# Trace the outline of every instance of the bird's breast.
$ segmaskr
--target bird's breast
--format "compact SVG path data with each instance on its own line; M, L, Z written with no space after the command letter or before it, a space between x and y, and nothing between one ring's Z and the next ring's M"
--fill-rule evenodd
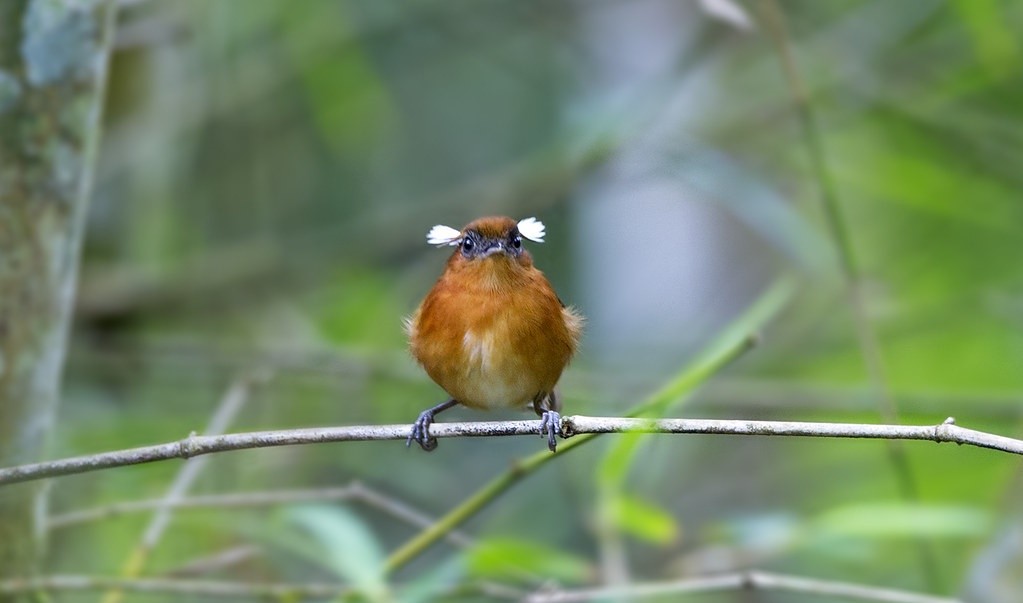
M571 331L560 303L549 287L540 291L518 290L498 296L440 286L430 293L411 320L409 331L412 353L431 377L455 399L468 406L480 408L519 407L533 400L537 395L552 391L574 350L576 333Z
M469 330L463 334L462 356L460 360L461 376L456 366L453 387L458 390L467 405L481 407L515 407L529 402L543 387L536 373L532 371L516 346L502 345L498 340L501 335L495 329Z

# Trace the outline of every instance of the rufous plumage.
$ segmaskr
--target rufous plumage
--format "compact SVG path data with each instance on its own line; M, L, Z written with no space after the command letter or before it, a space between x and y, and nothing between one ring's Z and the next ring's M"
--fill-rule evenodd
M427 451L436 447L436 440L429 435L429 427L437 413L458 404L477 409L518 408L530 405L541 418L541 435L547 435L550 450L556 449L556 435L560 433L560 405L554 389L577 347L584 319L571 308L564 305L542 272L535 267L522 239L542 242L546 232L542 223L532 218L519 221L506 217L486 217L473 221L460 230L437 225L428 234L428 242L440 246L455 246L443 273L416 310L405 322L411 353L428 374L452 398L420 414L406 443L417 442Z

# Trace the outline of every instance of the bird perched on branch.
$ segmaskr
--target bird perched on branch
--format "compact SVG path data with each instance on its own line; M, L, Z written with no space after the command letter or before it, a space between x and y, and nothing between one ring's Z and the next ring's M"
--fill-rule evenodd
M419 414L406 443L418 442L424 450L433 450L438 443L428 432L436 414L458 404L477 409L516 408L530 405L541 418L540 434L547 436L549 450L556 450L556 435L560 434L560 405L554 387L577 348L583 320L571 307L565 307L542 272L534 267L530 253L524 248L523 239L540 243L544 241L545 225L532 217L517 222L507 217L485 217L467 224L461 231L445 226L433 226L426 239L431 245L457 247L448 260L445 271L417 309L405 322L412 355L452 398Z

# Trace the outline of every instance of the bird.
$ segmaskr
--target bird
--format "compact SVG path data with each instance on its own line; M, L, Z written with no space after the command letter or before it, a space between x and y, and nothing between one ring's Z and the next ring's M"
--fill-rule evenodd
M438 247L455 246L442 274L414 312L403 321L411 354L432 380L450 395L449 399L420 413L406 441L407 448L415 440L426 452L435 449L438 441L428 431L438 413L458 405L475 409L532 408L541 419L540 436L546 436L550 452L556 451L556 436L561 434L561 405L554 388L579 345L584 319L574 308L565 305L543 273L536 268L523 240L543 243L546 231L544 224L532 217L517 221L507 216L477 218L459 230L443 225L434 226L427 235L427 242Z

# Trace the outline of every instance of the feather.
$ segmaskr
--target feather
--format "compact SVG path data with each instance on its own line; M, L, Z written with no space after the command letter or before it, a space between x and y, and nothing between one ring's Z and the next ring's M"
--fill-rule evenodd
M459 244L461 237L461 232L445 225L435 225L429 232L427 236L427 242L432 245L441 246L453 246Z
M540 243L544 242L545 231L545 227L543 223L535 219L535 216L518 221L517 226L520 234L527 239Z
M465 269L446 273L435 285L413 316L409 339L412 355L425 369L429 376L462 405L474 408L520 408L540 395L552 391L577 347L581 321L577 315L563 308L550 284L539 270L533 267L516 271L504 278L508 287L496 293L481 282L483 273L492 271L494 267L490 262L478 262Z

